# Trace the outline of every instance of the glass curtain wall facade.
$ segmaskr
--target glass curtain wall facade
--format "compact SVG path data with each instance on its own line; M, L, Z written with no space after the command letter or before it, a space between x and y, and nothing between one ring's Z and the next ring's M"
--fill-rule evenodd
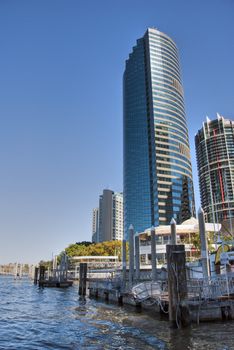
M218 119L210 121L207 117L207 121L203 125L202 129L199 130L195 137L196 150L199 179L201 202L207 222L216 222L220 223L231 218L234 218L234 122L218 115Z
M143 37L138 40L127 60L123 79L124 119L124 231L126 236L130 224L133 224L136 231L140 232L152 226L165 225L169 224L173 216L178 224L195 215L192 174L189 143L184 104L183 89L181 79L178 51L174 42L165 34L153 28L149 28Z

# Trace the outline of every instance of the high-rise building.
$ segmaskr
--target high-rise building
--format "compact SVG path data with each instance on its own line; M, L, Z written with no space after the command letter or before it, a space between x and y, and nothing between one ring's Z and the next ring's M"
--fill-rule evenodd
M195 215L192 173L190 157L190 151L184 104L184 97L182 85L178 52L176 45L172 39L165 34L153 28L148 28L144 36L138 40L127 60L123 79L124 93L124 230L126 235L130 224L133 224L136 231L141 232L148 227L169 224L173 216L179 224L190 217Z
M199 179L201 202L207 222L218 222L220 223L231 218L234 218L234 122L218 115L217 114L217 119L211 121L207 117L207 121L203 123L203 127L198 132L195 137L196 150Z
M93 209L92 224L92 242L98 242L99 223L99 208L95 208Z
M100 242L114 240L122 240L123 236L123 194L121 193L113 192L112 190L104 189L102 194L99 198L99 208L93 210L93 227L98 228L95 235L93 235L93 242ZM98 224L96 221L98 215ZM97 213L99 214L94 214L94 210Z

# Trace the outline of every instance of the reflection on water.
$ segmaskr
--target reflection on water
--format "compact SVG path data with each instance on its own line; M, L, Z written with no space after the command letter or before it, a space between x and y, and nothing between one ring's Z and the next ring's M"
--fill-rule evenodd
M184 350L234 350L234 343L233 336L234 326L233 322L194 325L190 328L183 330L171 329L167 320L163 319L156 315L138 312L133 308L109 304L87 298L86 302L78 300L78 286L67 289L40 289L27 280L15 280L11 277L0 277L0 349L34 349L68 349L107 350L112 349L136 350L141 349L148 350L153 349Z

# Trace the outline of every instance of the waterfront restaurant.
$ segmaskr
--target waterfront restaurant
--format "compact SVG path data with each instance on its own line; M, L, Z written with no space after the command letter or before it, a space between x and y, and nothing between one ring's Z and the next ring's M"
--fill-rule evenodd
M191 261L195 259L198 256L199 252L197 248L193 243L195 237L198 237L199 233L199 229L198 220L192 217L181 224L176 226L177 239L177 243L185 244L186 258ZM166 262L166 244L170 244L171 234L171 225L161 226L155 227L156 241L156 253L157 263L158 267L162 267ZM147 268L151 263L151 230L150 228L139 234L140 242L140 252L141 268ZM215 237L221 228L220 224L209 223L205 223L206 232L210 234Z

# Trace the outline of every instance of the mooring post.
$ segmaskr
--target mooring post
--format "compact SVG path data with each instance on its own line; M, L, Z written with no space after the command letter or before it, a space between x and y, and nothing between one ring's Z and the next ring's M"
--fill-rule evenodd
M152 280L155 281L156 281L157 277L157 270L156 253L156 241L155 228L153 225L151 228L151 256L152 274Z
M37 284L38 280L38 276L39 268L37 267L35 267L34 272L34 284Z
M45 266L40 265L39 268L39 287L41 283L43 280L44 282L45 276Z
M80 263L79 280L79 294L81 297L85 297L86 293L86 288L87 272L87 263Z
M169 319L173 326L182 327L180 326L187 327L190 323L190 315L188 306L187 301L187 290L186 269L185 262L186 264L185 253L185 245L170 245L172 244L166 246L167 265L168 275L168 286L169 308Z
M67 282L68 270L68 257L66 253L64 255L64 278Z
M63 252L61 256L60 267L60 276L59 281L61 281L59 282L64 281L65 265L65 252Z
M130 225L129 228L129 287L131 288L133 284L134 272L134 230L133 225Z
M172 218L170 223L171 233L171 243L172 245L176 245L177 243L176 227L176 222L174 218Z
M53 271L53 279L56 280L57 276L57 256L55 255L53 259L53 269L52 267Z
M123 287L125 290L126 282L126 242L125 238L123 238L122 243L122 276L123 282L122 280Z
M23 270L24 264L20 264L19 267L19 279L21 279L23 274Z
M18 275L18 263L15 263L15 269L14 278L17 279Z
M201 245L201 256L202 264L203 276L204 278L208 278L210 275L209 263L208 250L207 239L205 225L204 212L202 208L199 208L198 214L199 230Z
M136 231L135 238L135 279L137 282L140 278L140 258L139 243L140 245L139 236L137 232Z

